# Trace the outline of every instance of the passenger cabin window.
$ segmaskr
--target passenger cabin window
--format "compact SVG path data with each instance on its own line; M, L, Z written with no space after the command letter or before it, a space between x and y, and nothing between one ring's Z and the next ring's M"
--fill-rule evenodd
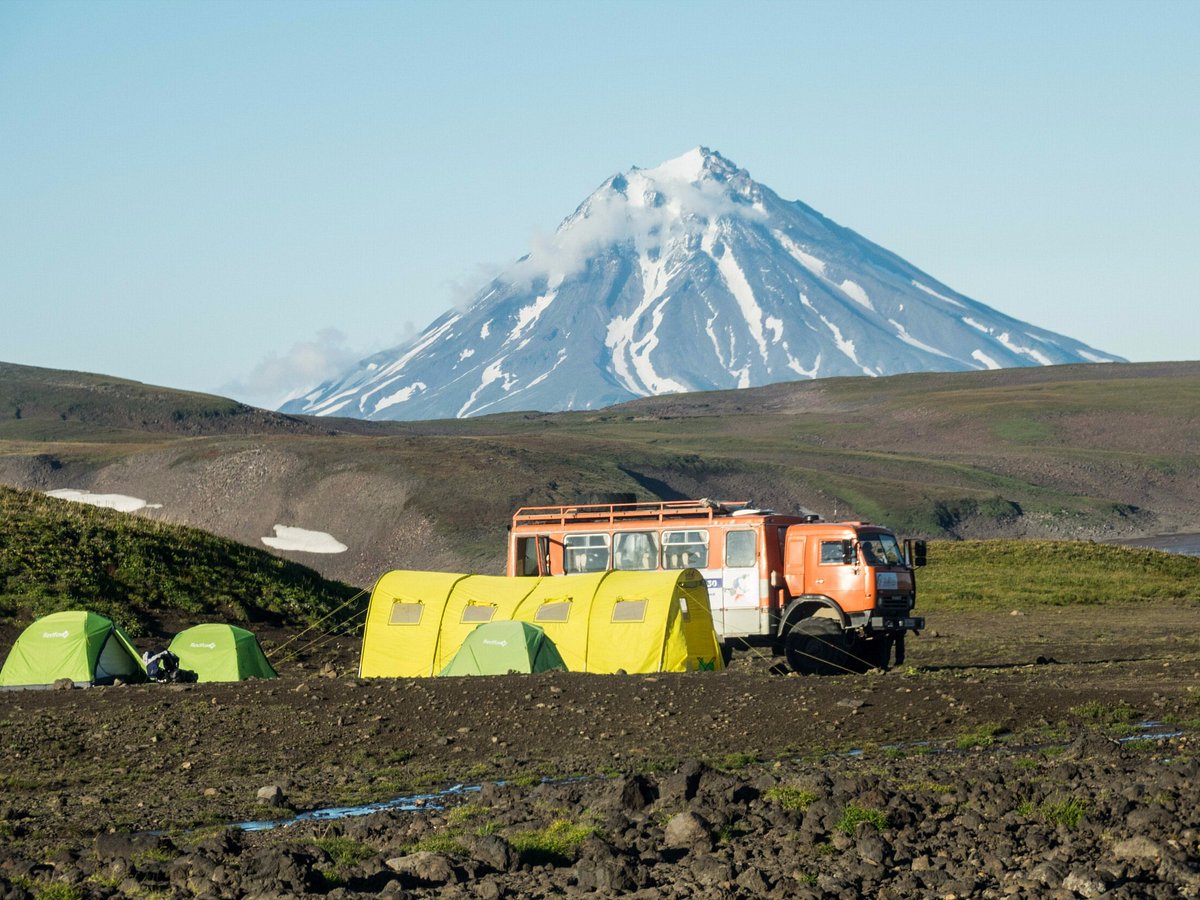
M843 542L839 540L837 541L822 541L820 548L821 553L820 560L821 564L835 564L840 565L845 563L844 555Z
M699 530L663 532L663 567L667 569L702 568L708 566L708 532Z
M656 536L652 531L614 534L614 568L620 570L653 570L658 568L658 548Z
M726 534L725 564L726 568L749 567L754 566L756 561L756 534L752 531L731 531Z
M565 536L564 545L564 571L568 574L602 571L608 570L609 564L609 537L605 534L573 534Z

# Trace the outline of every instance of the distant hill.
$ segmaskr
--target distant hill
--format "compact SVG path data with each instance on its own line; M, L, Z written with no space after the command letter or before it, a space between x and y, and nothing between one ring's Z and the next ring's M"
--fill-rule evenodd
M0 438L51 440L85 435L94 436L97 431L179 435L317 431L315 424L292 417L251 407L226 398L147 385L109 376L0 363Z
M636 397L761 386L782 381L1121 361L1119 357L1005 314L958 292L895 254L798 201L786 201L719 153L700 147L656 167L613 175L579 205L553 235L482 287L467 306L447 311L405 345L381 351L282 407L287 412L384 420L464 417L519 410L594 410Z
M141 398L135 391L115 405L100 392L84 392L66 430L56 407L26 407L21 418L0 423L0 483L42 491L65 488L129 495L151 503L138 517L189 525L263 549L278 525L326 533L349 548L343 552L271 551L364 588L391 567L500 571L511 513L517 506L568 503L601 493L633 493L641 500L705 496L756 502L782 511L809 508L826 517L878 521L910 534L947 538L1026 537L1105 540L1200 528L1200 362L1060 366L781 383L759 388L645 398L602 410L551 414L524 411L469 419L387 423L239 413L237 430L196 433L130 425L177 400L177 391ZM63 373L46 373L48 386L61 384Z
M233 541L198 530L49 498L37 493L0 488L0 630L14 633L41 615L68 609L87 609L113 618L132 634L172 633L180 626L210 621L293 626L314 622L341 605L355 593L351 586L326 580L312 570ZM326 624L340 621L335 615Z

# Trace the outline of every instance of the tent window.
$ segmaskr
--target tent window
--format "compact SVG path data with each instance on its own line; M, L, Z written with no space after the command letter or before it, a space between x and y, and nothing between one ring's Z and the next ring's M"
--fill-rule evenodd
M656 536L653 532L632 532L628 533L619 533L614 536L614 568L620 570L633 570L637 571L654 570L658 568L658 548Z
M572 601L566 601L555 601L544 603L536 612L534 618L536 622L554 622L563 623L568 621Z
M638 600L619 600L615 603L611 621L615 623L639 623L644 621L648 601L644 599Z
M609 536L605 534L572 534L565 537L564 541L565 573L570 574L587 572L606 571L609 565Z
M418 625L422 617L424 604L420 602L408 602L397 600L393 602L388 624L395 625Z
M691 567L701 568L708 566L708 535L706 531L696 530L668 532L663 533L663 567L667 569L679 569Z
M496 611L496 607L489 605L483 605L473 604L465 607L462 614L461 623L485 623L491 621Z

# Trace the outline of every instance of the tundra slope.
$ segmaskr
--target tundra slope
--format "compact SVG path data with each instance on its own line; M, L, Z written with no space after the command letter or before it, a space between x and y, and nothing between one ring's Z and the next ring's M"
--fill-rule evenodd
M0 369L0 412L26 397L21 418L0 416L0 482L40 490L71 488L129 495L163 506L143 514L201 528L260 548L277 523L327 533L351 549L339 554L283 553L327 576L365 587L390 568L502 572L505 529L517 507L571 503L595 493L635 493L640 500L710 497L752 500L784 512L808 507L830 520L863 518L918 537L1050 537L1104 540L1200 529L1200 362L1062 366L781 383L760 388L644 398L604 410L556 414L516 413L457 420L387 422L283 416L241 407L221 416L226 401L122 382L124 394L109 386L115 379L10 366Z
M447 311L407 344L371 355L354 368L281 407L285 412L373 419L436 419L529 409L548 411L595 409L640 396L758 386L781 381L931 371L960 371L1120 360L1071 338L1012 318L956 291L892 253L798 201L787 202L718 153L699 147L651 169L636 168L608 179L562 222L555 234L484 286L464 309Z

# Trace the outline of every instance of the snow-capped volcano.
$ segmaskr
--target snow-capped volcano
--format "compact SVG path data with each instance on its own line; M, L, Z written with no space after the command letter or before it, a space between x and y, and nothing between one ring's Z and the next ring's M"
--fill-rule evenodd
M946 371L1121 360L1069 338L1019 321L958 293L892 253L797 201L785 201L716 152L700 147L650 170L636 168L608 179L544 242L481 289L466 309L447 311L411 342L366 358L357 367L282 407L287 412L383 419L449 418L525 409L548 411L595 408L651 394L757 386L780 381L851 375L877 376L919 371Z

